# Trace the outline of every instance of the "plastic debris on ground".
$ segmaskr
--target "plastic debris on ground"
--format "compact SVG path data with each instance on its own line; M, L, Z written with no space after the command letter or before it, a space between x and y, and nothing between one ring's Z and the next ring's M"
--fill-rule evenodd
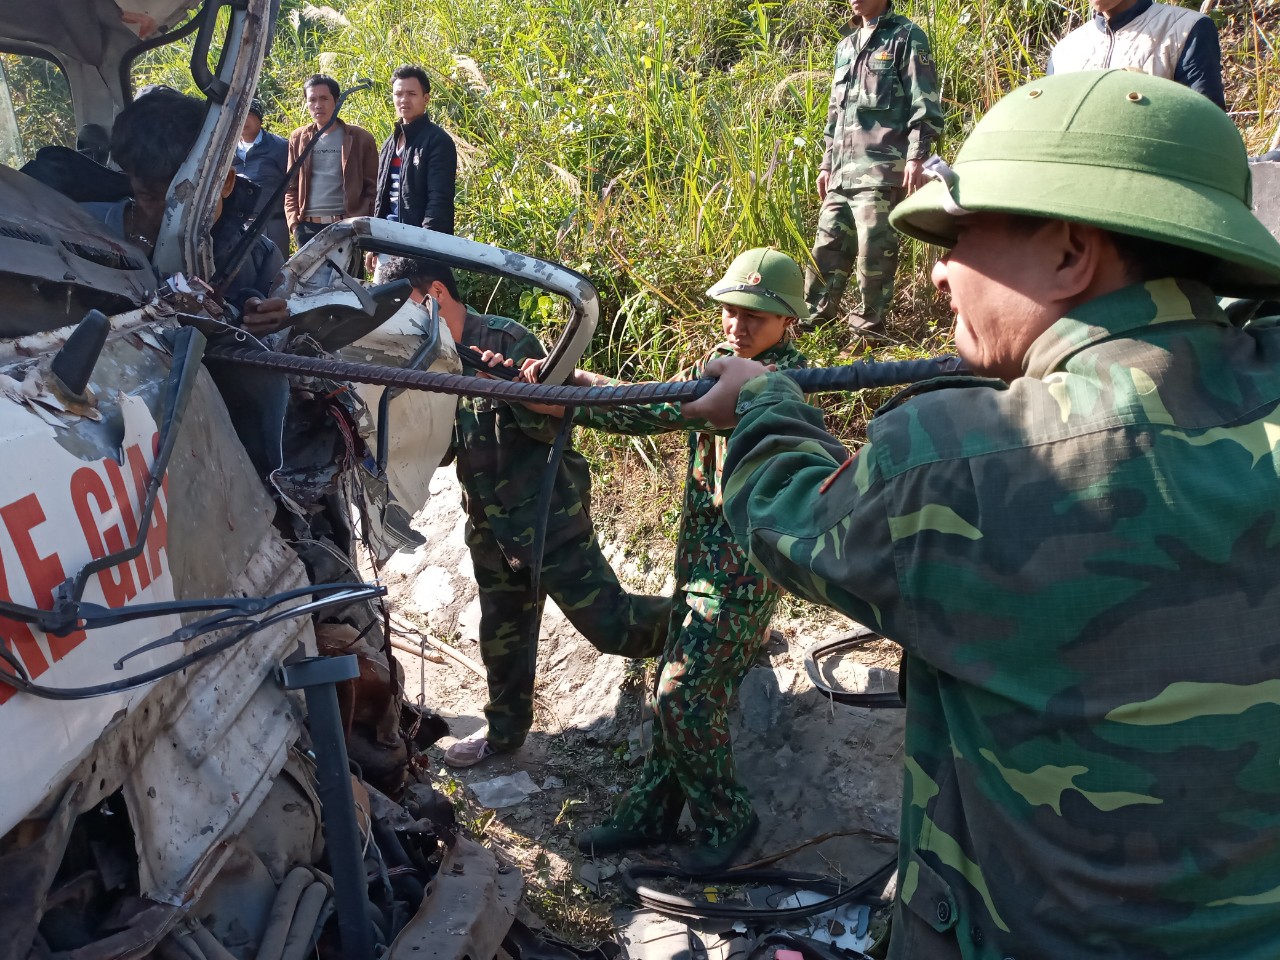
M490 780L470 784L469 788L481 805L490 809L500 809L518 805L541 790L526 771L522 770L513 774L501 776Z
M797 933L810 939L831 944L847 950L864 951L872 945L873 939L869 934L871 911L866 905L846 904L836 909L807 919L808 929L790 926L787 932ZM800 890L782 899L775 905L780 909L806 906L825 899L824 895L815 891Z
M620 907L614 911L614 920L619 932L618 939L628 960L744 960L746 949L760 937L780 933L830 944L855 956L871 947L875 939L870 933L872 910L865 905L847 904L832 911L795 921L784 927L764 922L727 922L723 920L688 921L663 915L654 910ZM758 907L789 908L811 904L825 898L816 891L780 891L775 887L754 887L722 892L709 887L699 892L703 898L720 902L744 901ZM597 883L604 878L590 875ZM774 956L772 948L764 956Z

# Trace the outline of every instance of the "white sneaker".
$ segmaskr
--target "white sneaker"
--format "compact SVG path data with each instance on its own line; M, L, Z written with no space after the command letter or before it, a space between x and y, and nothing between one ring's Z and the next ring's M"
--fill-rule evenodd
M457 741L446 749L444 756L444 760L447 765L454 768L465 768L473 766L497 753L487 739L487 727L467 737Z

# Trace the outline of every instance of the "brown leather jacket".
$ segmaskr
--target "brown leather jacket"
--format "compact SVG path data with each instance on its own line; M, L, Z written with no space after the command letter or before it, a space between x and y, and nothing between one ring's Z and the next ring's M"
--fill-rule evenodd
M359 126L345 123L340 119L336 122L343 127L342 164L345 198L345 217L373 215L378 167L378 147L373 135ZM284 208L290 233L294 230L306 208L311 169L311 161L309 156L285 189ZM291 167L318 131L318 125L313 122L292 131L288 139L288 162Z

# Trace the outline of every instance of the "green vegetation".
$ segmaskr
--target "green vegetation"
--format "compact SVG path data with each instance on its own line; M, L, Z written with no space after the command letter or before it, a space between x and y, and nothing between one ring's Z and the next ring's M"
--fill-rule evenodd
M601 292L603 311L590 365L631 378L665 378L715 339L719 329L702 293L737 250L772 243L800 258L806 258L818 202L812 186L820 159L831 55L848 11L838 0L657 0L484 0L463 4L410 3L405 0L347 0L328 7L286 0L262 88L271 126L283 132L304 121L300 89L304 77L321 70L345 82L369 75L376 90L351 98L343 115L384 137L392 124L387 75L400 62L421 62L434 78L433 112L461 146L458 229L476 239L556 259L589 274ZM1080 21L1085 0L899 0L898 7L926 28L932 39L949 111L948 142L952 145L1003 91L1038 74L1052 39ZM1265 112L1240 118L1254 149L1264 149L1276 127L1271 92L1276 68L1266 26L1247 3L1232 6L1223 21L1235 84L1233 108ZM897 350L916 353L946 346L945 316L926 279L933 254L916 244L906 244L897 309L912 343ZM555 326L558 307L547 296L489 285L470 287L472 301L541 328ZM186 85L181 53L159 51L147 67L146 81ZM819 362L832 360L845 343L837 330L809 336L804 346ZM850 407L844 419L857 422L867 410Z
M284 0L273 51L260 85L270 127L282 133L305 121L300 85L311 72L330 73L343 84L368 75L376 89L351 97L343 116L385 138L392 125L387 75L398 63L419 62L433 75L432 113L458 141L463 165L458 194L458 230L475 239L559 260L590 276L602 294L602 321L587 364L632 379L667 378L718 338L718 324L703 292L737 250L772 243L803 260L811 243L818 202L813 187L820 159L832 52L849 11L843 0L483 0L459 4L377 0L332 0L331 6ZM947 153L1002 92L1039 74L1052 40L1082 20L1087 0L898 0L897 7L924 27L932 39L948 110ZM1239 0L1219 4L1231 104L1254 152L1266 149L1279 128L1274 4ZM935 252L906 242L897 303L898 325L909 341L886 354L913 355L947 348L947 315L927 280ZM474 277L466 291L476 306L514 316L550 336L559 321L560 305L547 296ZM183 48L165 48L150 54L137 80L190 87ZM805 337L804 348L819 364L834 361L846 343L835 328ZM833 407L837 424L853 434L874 397ZM46 114L19 104L20 119L32 124ZM26 68L7 56L9 70Z

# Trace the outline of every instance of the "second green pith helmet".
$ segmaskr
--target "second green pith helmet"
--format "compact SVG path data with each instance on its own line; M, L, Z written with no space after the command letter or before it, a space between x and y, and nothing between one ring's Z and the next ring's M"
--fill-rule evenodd
M1274 296L1280 285L1280 245L1252 213L1251 178L1245 147L1233 122L1207 98L1175 82L1127 71L1094 71L1050 76L1013 90L987 113L964 142L953 165L930 161L931 182L901 203L890 216L891 224L904 234L939 246L953 246L964 215L980 212L996 212L1068 220L1199 251L1206 255L1204 278L1220 295Z
M805 319L810 315L804 299L804 275L798 264L790 257L772 248L754 248L739 255L729 266L724 276L706 292L709 296L720 302L769 313Z

